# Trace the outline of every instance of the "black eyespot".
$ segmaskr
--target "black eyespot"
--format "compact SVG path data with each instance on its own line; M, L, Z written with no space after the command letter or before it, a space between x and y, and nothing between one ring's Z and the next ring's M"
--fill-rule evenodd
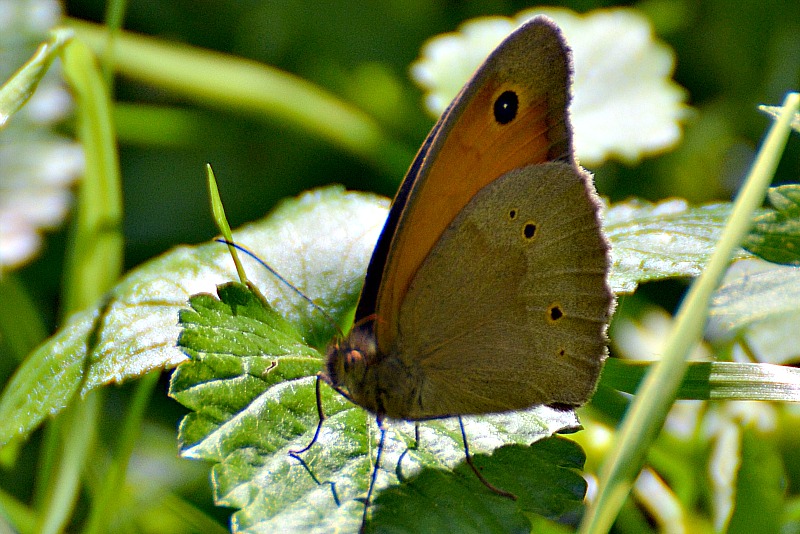
M532 239L534 236L536 232L536 224L532 223L533 222L529 222L524 225L523 230L523 234L526 239Z
M494 116L496 121L500 124L505 125L512 121L517 115L519 103L519 99L515 92L509 90L504 92L495 100L494 107Z
M514 220L516 218L517 214L517 210L516 209L512 209L510 210L509 211L509 218L510 220Z
M552 305L549 310L550 318L552 321L556 321L563 317L563 313L561 309L558 305Z

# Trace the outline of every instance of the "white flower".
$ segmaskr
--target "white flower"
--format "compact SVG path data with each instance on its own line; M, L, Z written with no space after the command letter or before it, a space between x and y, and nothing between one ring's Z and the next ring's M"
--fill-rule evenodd
M560 26L572 50L575 71L573 88L574 96L571 109L576 155L583 164L595 166L612 157L632 162L647 154L665 150L677 143L681 135L680 120L686 116L689 109L685 104L686 91L670 79L674 66L674 56L668 46L654 39L649 21L635 10L622 8L594 11L582 16L562 9L535 9L520 13L514 19L498 17L474 19L463 24L458 32L445 34L432 39L423 47L422 56L411 68L412 78L427 91L426 106L435 116L441 113L473 72L500 41L518 26L537 15L546 14Z
M11 118L7 127L0 132L0 271L21 266L34 257L41 247L42 239L40 234L42 230L57 227L65 217L71 202L70 187L83 171L84 163L82 150L77 143L57 135L51 131L53 123L64 118L71 108L71 98L61 83L55 64L41 81L36 91L24 108ZM0 0L0 46L3 50L4 61L0 65L0 83L4 81L29 58L37 45L47 37L46 32L58 22L61 14L58 2L54 0Z

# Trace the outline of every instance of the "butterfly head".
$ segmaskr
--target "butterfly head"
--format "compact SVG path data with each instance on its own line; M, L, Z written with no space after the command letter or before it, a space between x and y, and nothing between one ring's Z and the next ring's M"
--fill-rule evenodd
M417 368L405 365L397 355L379 353L372 322L355 326L345 340L334 343L328 350L325 372L320 377L341 394L354 403L378 415L399 419L414 419L411 407L419 405L419 392L422 379Z
M355 327L351 333L343 340L338 340L328 348L325 371L321 378L348 399L374 412L378 411L374 402L369 402L370 397L374 399L374 388L370 387L370 364L376 361L377 351L377 345L371 327L364 325Z

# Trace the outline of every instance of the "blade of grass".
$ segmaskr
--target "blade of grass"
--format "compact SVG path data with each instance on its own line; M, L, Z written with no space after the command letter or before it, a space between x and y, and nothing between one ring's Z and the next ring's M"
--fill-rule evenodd
M414 153L386 135L378 123L369 115L311 83L291 74L267 65L221 53L168 42L121 31L115 43L115 66L119 73L142 82L167 89L199 103L225 109L248 112L271 119L276 119L297 125L363 158L382 170L395 176L402 176ZM106 32L102 27L70 18L69 23L78 38L87 43L96 53L101 53L106 43Z
M75 232L75 246L71 249L76 260L71 272L80 285L89 283L91 289L83 288L81 292L73 294L73 305L83 307L97 299L114 284L122 270L122 253L123 237L120 230L122 213L121 184L115 134L111 117L112 107L110 94L91 51L83 43L76 43L67 50L68 55L65 59L65 72L77 93L80 116L78 131L85 149L87 162L87 174L82 191L82 199L78 219L79 228ZM152 373L138 382L131 404L125 415L117 438L111 463L93 499L84 531L89 533L106 531L108 520L113 516L113 507L124 483L128 464L135 444L147 404L158 380L158 373ZM69 278L66 287L74 287ZM86 416L96 419L96 414Z
M107 37L104 51L101 56L103 77L110 94L113 94L114 82L113 72L114 70L116 42L121 30L127 6L127 0L111 0L106 4L105 21L105 26L107 33Z
M12 532L17 532L21 534L34 534L39 524L38 519L33 510L4 490L0 489L0 532L6 532L5 528L10 528Z
M108 531L108 521L113 515L114 504L117 500L125 480L127 468L151 395L157 384L160 372L151 372L137 382L135 391L118 436L116 449L111 463L98 491L95 495L87 522L83 530L84 534L94 534Z
M800 93L789 93L784 102L784 109L780 119L774 123L736 200L728 222L708 266L692 285L678 312L661 359L648 374L624 420L616 439L617 443L609 448L611 452L600 472L597 498L589 507L579 529L582 533L608 532L627 497L634 481L641 469L648 448L660 431L686 370L688 352L700 339L706 319L707 308L713 291L718 285L734 251L750 228L753 212L762 203L789 134L791 121L800 104Z
M67 316L96 302L117 280L122 268L123 241L121 231L122 205L120 177L109 95L91 51L82 43L72 39L63 49L64 74L75 95L78 114L77 132L84 150L86 165L84 177L78 192L76 213L70 233L64 277L62 316ZM94 445L101 398L96 392L71 404L52 424L59 439L49 440L57 450L43 450L43 457L56 459L50 478L36 481L47 488L41 518L41 533L62 532L70 518L79 493L81 472Z
M764 363L708 362L690 362L676 395L676 399L707 400L752 400L790 402L800 402L800 368ZM602 384L626 393L635 394L646 374L656 362L622 360L614 358L607 361L603 371Z
M41 314L23 285L13 273L0 276L0 334L9 350L8 354L18 363L40 343L46 338L47 331Z
M64 312L69 313L84 309L92 304L111 287L118 278L122 269L123 238L120 230L123 212L120 173L113 122L111 118L111 101L93 54L83 43L74 40L64 50L64 73L75 95L78 112L77 132L84 150L86 166L70 240L64 278Z
M37 531L43 534L56 534L64 531L78 497L81 473L87 457L95 442L97 417L99 412L99 396L93 393L71 405L51 423L59 435L57 455L57 461L46 497L45 506L41 516L41 524Z

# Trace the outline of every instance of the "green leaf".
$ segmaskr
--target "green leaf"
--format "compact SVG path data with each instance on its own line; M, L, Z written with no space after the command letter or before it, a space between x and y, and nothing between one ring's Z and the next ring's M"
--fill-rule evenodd
M234 517L235 531L356 531L364 505L354 499L366 496L378 433L371 416L323 384L321 391L326 418L317 443L299 460L288 453L310 444L318 421L315 390L315 374L322 369L322 354L304 344L302 333L257 295L239 283L220 285L219 299L207 294L191 298L191 309L180 313L184 329L179 343L193 359L177 367L171 385L171 395L194 411L181 424L182 455L217 462L213 469L214 489L218 504L241 509ZM386 421L387 433L375 495L398 482L398 468L405 479L430 469L451 469L463 461L463 447L457 419L429 421L420 425L420 447L410 450L415 440L414 425L408 422ZM473 452L488 453L508 443L527 444L578 424L573 412L540 407L522 412L463 419ZM553 516L573 507L583 496L575 491L575 474L571 474L571 494L565 501L550 480L544 490L535 484L553 504ZM508 458L503 453L481 460L487 475L508 468ZM478 497L494 503L495 495L483 487ZM516 491L520 480L509 484ZM449 483L461 487L460 478Z
M686 201L679 199L666 200L656 204L636 199L610 206L604 214L604 228L612 247L611 287L617 294L632 293L639 283L676 277L696 277L703 269L711 255L731 209L731 204L715 204L690 208Z
M254 418L249 418L246 409L271 386L314 376L321 368L322 358L318 352L305 344L299 333L286 321L255 294L239 283L219 285L220 300L209 294L194 295L190 301L192 309L180 311L180 322L183 328L178 343L193 360L182 365L173 376L170 394L195 412L182 423L180 438L186 456L222 461L230 452L225 450L226 446L239 447L244 429L258 427L258 413L253 411ZM279 402L272 408L286 410L282 417L284 421L290 417L291 407ZM227 438L230 431L240 436L234 441ZM223 425L235 417L238 421L235 426Z
M768 261L775 263L793 265L800 265L800 185L792 184L772 188L767 192L768 199L775 209L756 217L753 227L743 243L743 248L756 255Z
M705 336L710 341L717 344L731 343L735 338L745 342L751 355L759 361L774 363L792 363L798 360L799 335L797 326L800 322L800 267L778 265L755 259L736 262L729 268L722 283L713 296Z
M87 343L99 314L97 310L89 310L72 315L66 322L57 336L47 341L31 354L17 370L7 385L0 400L0 445L4 445L16 436L23 436L47 416L54 415L63 409L81 386L87 352Z
M234 279L235 272L226 246L212 242L194 247L179 247L133 270L110 292L105 301L68 319L58 332L30 354L6 387L0 400L0 445L35 428L45 417L56 413L65 407L74 393L83 395L100 386L141 376L153 370L171 368L187 358L175 344L179 334L178 314L193 293L214 291L216 285ZM387 199L368 194L347 192L339 185L311 191L283 203L268 217L234 231L234 239L254 251L315 301L341 324L345 323L355 304L371 252L386 215ZM244 260L252 282L264 292L281 315L305 332L311 345L322 345L333 336L333 329L325 318L254 262Z
M491 457L477 454L472 460L485 477L518 497L517 502L488 492L466 464L462 463L452 472L435 469L424 469L408 483L387 489L375 500L373 521L369 523L367 530L384 531L390 524L392 532L504 532L531 532L531 525L524 514L535 514L550 519L568 521L570 515L574 520L580 511L587 484L578 471L582 470L585 457L579 446L570 440L555 436L537 442L530 446L510 445L496 450Z

